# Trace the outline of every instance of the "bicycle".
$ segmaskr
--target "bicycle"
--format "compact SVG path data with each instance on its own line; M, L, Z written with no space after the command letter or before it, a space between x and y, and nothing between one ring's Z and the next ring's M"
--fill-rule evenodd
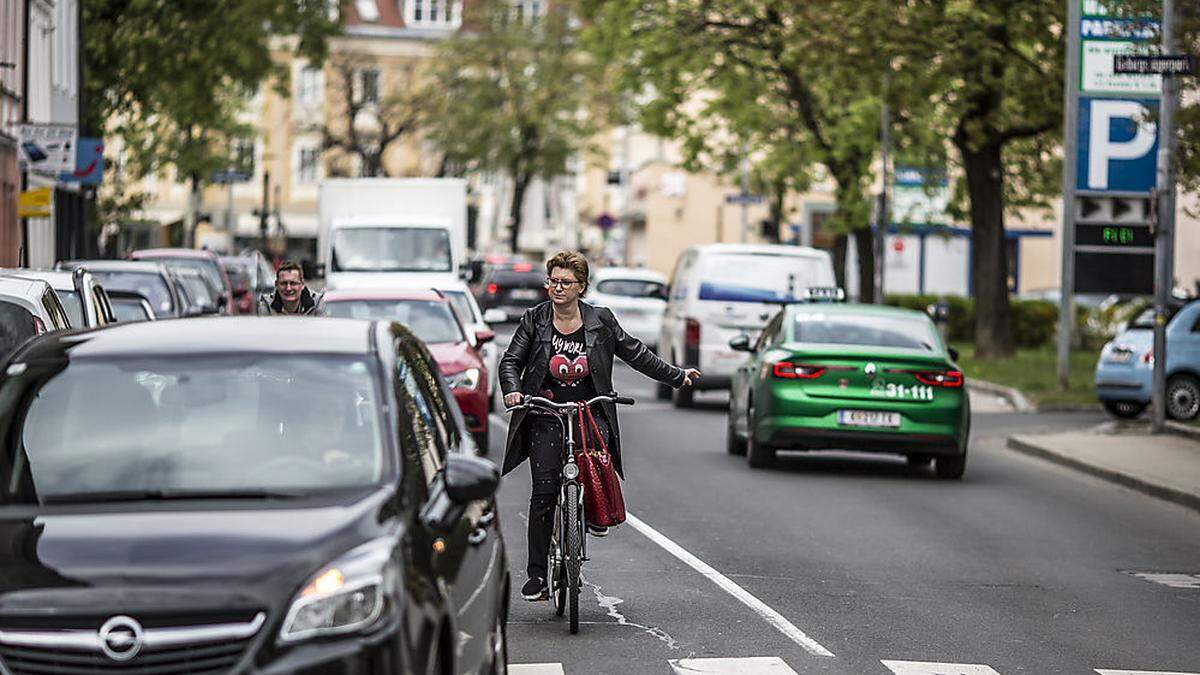
M561 472L562 480L555 510L548 563L548 590L558 616L567 613L570 633L577 634L579 625L578 599L582 584L581 575L582 563L587 560L586 525L583 517L584 503L583 486L579 479L580 470L575 460L575 439L571 418L582 409L603 401L624 405L634 405L634 399L613 394L598 395L587 401L560 403L541 397L524 395L521 404L508 408L508 412L524 409L534 408L553 414L564 428L564 460Z

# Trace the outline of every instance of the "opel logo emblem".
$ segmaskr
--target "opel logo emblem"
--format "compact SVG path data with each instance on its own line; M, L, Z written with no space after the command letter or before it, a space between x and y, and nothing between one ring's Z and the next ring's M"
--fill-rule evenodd
M143 628L139 622L129 616L114 616L106 621L99 630L98 635L102 652L112 660L121 662L128 661L136 656L141 650L143 639Z
M874 378L876 374L877 368L874 363L869 363L864 367L864 371L867 377Z

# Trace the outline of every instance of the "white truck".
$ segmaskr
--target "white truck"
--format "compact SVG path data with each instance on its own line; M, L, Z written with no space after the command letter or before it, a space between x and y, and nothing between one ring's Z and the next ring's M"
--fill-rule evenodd
M328 289L432 287L458 279L459 265L466 253L467 185L465 180L450 178L391 179L387 178L324 179L318 189L318 259Z

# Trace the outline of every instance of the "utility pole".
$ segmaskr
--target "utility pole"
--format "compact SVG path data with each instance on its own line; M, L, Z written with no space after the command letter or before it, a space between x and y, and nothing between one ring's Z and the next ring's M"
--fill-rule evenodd
M268 220L270 208L269 200L270 196L269 191L270 173L264 169L263 175L262 194L262 202L259 214L259 220L261 243L261 249L264 255L270 255L268 245Z
M888 200L890 145L891 141L890 126L890 110L886 99L888 78L885 74L883 86L884 96L881 108L881 153L882 175L877 217L877 225L873 244L874 254L874 304L883 304L884 262L885 242L888 225L890 221Z
M740 206L741 210L741 230L740 241L744 244L748 242L749 224L749 219L748 214L749 204L746 199L749 194L749 167L748 146L743 143L742 150L741 171L740 180L741 202Z
M1066 391L1069 387L1069 359L1074 321L1073 301L1075 268L1075 200L1077 141L1078 95L1080 84L1080 36L1081 0L1068 0L1068 29L1064 102L1062 189L1062 238L1057 367L1057 379L1059 390Z
M1166 404L1166 374L1165 367L1167 359L1166 326L1173 279L1175 190L1172 163L1174 135L1175 78L1163 75L1159 125L1159 148L1157 158L1157 184L1155 208L1158 214L1155 230L1155 278L1152 392L1152 431L1159 434L1165 432ZM1165 55L1174 53L1173 25L1174 21L1174 0L1163 0L1161 53Z

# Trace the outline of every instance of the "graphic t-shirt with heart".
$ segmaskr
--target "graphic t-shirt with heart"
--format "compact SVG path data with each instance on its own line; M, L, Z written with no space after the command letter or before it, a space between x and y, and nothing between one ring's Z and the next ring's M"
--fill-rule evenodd
M586 352L585 332L583 326L567 336L554 328L552 338L552 355L549 362L549 371L543 383L546 397L557 402L571 402L589 399L597 395L590 374L590 369Z

